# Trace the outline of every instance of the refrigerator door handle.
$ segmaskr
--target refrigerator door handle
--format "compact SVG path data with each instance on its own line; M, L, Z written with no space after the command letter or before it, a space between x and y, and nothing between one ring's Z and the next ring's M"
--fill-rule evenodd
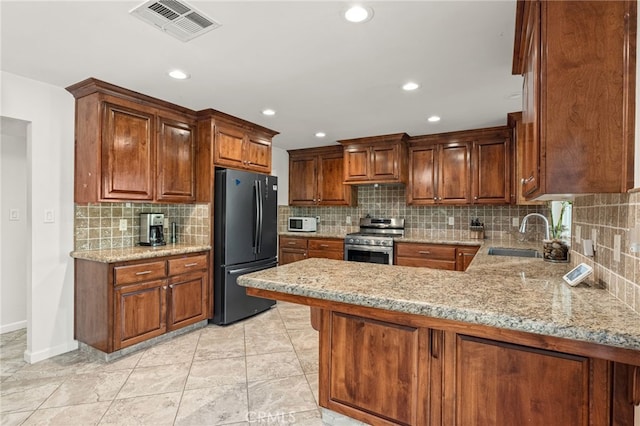
M259 206L259 222L258 220L259 226L258 230L257 249L257 254L261 253L262 244L263 224L263 200L262 181L257 179L258 196Z
M258 243L259 245L260 223L260 202L259 181L254 181L254 193L255 219L253 233L253 251L255 255L259 252Z

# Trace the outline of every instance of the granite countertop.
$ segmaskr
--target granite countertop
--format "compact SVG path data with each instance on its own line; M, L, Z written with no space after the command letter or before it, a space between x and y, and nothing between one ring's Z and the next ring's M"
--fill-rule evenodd
M211 249L211 245L167 244L166 245L153 247L147 246L138 246L121 248L73 251L70 254L72 258L108 263L159 257L206 251Z
M545 262L541 259L487 255L489 246L500 246L500 242L485 241L466 272L460 272L431 269L318 259L309 259L242 276L237 281L244 286L332 301L478 324L612 346L640 351L640 316L605 290L585 283L571 288L561 278L568 270L570 265ZM520 247L531 247L525 243Z

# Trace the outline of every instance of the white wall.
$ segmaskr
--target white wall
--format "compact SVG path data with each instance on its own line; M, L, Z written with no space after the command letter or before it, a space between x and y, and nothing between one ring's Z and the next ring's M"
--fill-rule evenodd
M30 122L27 140L27 224L31 237L27 243L27 298L31 301L27 308L27 350L24 357L27 362L34 362L75 349L77 344L73 337L73 262L69 255L73 247L73 194L74 98L64 89L21 77L10 73L2 72L0 76L1 101L0 106L0 115ZM47 208L53 210L55 221L51 223L44 223L44 213Z
M0 203L2 207L0 213L0 257L1 261L0 276L0 334L27 327L27 268L25 262L25 258L27 254L27 172L26 156L27 148L27 122L1 117L0 154ZM13 210L17 212L17 216L11 218L9 213Z
M289 156L287 150L274 147L272 149L272 175L278 176L278 205L288 205L289 177Z

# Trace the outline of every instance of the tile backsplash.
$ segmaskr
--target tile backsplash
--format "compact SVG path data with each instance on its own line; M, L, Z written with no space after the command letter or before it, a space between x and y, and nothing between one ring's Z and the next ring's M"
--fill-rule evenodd
M506 205L486 206L406 206L405 186L401 185L358 186L358 205L354 207L333 207L329 206L311 207L301 207L279 206L279 231L286 231L288 216L305 216L320 217L318 232L341 234L358 231L358 219L368 214L374 217L394 217L405 218L405 225L407 232L433 239L469 239L469 224L474 217L484 223L486 237L494 239L508 240L519 238L518 227L513 225L513 218L519 223L527 213L538 212L548 216L547 205L517 206ZM541 239L545 228L540 220L532 220L528 226L527 239ZM352 225L347 225L347 217L351 217ZM453 218L454 225L449 225L449 218Z
M139 240L140 213L156 212L164 213L169 223L175 222L177 227L177 243L205 245L210 243L209 231L210 217L208 204L159 204L137 203L98 203L85 205L75 205L74 232L74 250L82 250L103 249L129 247L135 246ZM120 227L121 220L126 220L126 230L121 232ZM165 239L169 241L169 229L165 229Z
M607 288L610 292L640 314L640 254L630 252L631 230L635 227L640 227L640 190L625 194L598 194L578 197L574 200L573 211L573 220L571 262L574 266L582 262L589 264L594 268L594 280ZM595 257L587 257L583 255L583 240L593 238L595 232ZM620 254L619 258L615 255L616 238L620 239Z

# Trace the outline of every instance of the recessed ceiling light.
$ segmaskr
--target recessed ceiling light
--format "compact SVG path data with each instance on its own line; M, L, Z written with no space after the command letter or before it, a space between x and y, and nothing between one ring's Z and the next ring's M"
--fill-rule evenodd
M264 109L262 112L262 114L268 116L272 116L276 114L275 110L271 109Z
M174 79L182 80L190 78L189 74L181 70L176 69L171 71L167 74Z
M354 23L361 23L366 22L372 19L373 15L373 9L359 5L355 5L347 9L344 13L344 18L348 21Z
M441 118L439 116L433 115L434 116L430 116L427 120L432 123L434 123L440 121Z
M421 86L417 83L413 82L406 82L402 87L403 90L408 91L412 91L417 89Z
M318 132L314 134L316 135L315 136L319 138L322 138L326 136L326 133L322 132Z

